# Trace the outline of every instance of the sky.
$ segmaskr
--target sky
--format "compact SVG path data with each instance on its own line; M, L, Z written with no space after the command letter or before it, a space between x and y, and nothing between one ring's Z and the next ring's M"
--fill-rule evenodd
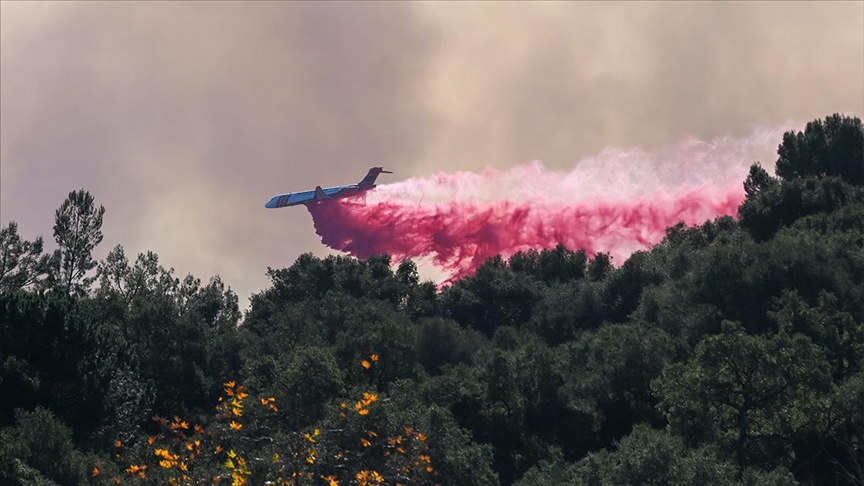
M205 281L217 274L240 295L243 308L249 295L267 288L266 267L287 268L301 253L332 254L314 231L310 214L302 208L267 210L262 206L273 194L357 182L370 166L384 166L396 173L380 177L379 184L455 171L506 170L536 159L552 170L567 170L608 148L656 151L690 138L745 137L762 127L804 122L836 112L864 116L864 2L523 2L393 2L4 2L0 2L0 224L17 221L22 237L52 239L53 212L73 189L86 188L106 210L98 259L119 243L130 257L150 249L181 278L189 272Z

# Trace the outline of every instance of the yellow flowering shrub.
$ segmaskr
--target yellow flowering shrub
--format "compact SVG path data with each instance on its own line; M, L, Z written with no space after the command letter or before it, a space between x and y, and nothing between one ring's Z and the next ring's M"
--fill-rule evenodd
M234 486L253 484L323 484L327 485L432 484L435 473L425 442L427 437L409 426L390 434L375 429L375 408L382 399L375 391L365 391L353 400L342 402L335 414L337 422L327 429L315 428L285 433L278 428L279 410L277 397L265 396L253 398L243 385L230 381L223 384L223 393L218 399L212 421L207 424L190 423L177 415L170 419L157 416L153 418L160 430L127 450L119 439L116 443L115 470L124 472L109 477L101 472L106 468L103 463L93 465L91 481L95 484L130 484L136 482L173 485L228 484ZM372 354L362 367L369 369L379 361L379 355Z

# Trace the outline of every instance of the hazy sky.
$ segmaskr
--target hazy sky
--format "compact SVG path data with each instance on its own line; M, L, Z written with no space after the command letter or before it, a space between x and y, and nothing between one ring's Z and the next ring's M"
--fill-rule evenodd
M397 171L380 183L445 171L505 168L539 158L550 168L567 168L607 147L660 148L686 137L745 136L755 128L795 120L806 121L835 112L864 116L864 2L471 3L101 2L4 2L0 2L0 225L16 220L23 237L52 239L53 212L72 189L87 188L106 209L100 257L121 243L131 260L140 251L152 250L181 277L189 272L205 280L217 273L244 298L266 287L265 267L288 267L303 251L326 255L305 209L264 210L263 203L276 193L355 182L374 164Z

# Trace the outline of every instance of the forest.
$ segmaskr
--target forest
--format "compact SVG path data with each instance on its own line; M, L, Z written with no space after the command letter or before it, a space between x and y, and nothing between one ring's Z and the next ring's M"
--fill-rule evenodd
M696 227L670 226L662 242L621 262L563 246L490 259L473 275L444 288L420 279L413 261L392 264L387 254L360 261L352 257L302 255L288 268L267 268L270 286L251 297L249 308L241 311L236 294L217 276L204 280L163 268L156 252L128 255L116 244L102 261L95 260L105 210L86 189L72 191L54 214L55 251L45 251L43 238L25 239L11 220L0 231L0 484L17 485L153 484L494 485L864 485L864 131L860 118L834 114L783 135L772 175L755 161L743 185L747 195L736 217L722 217Z

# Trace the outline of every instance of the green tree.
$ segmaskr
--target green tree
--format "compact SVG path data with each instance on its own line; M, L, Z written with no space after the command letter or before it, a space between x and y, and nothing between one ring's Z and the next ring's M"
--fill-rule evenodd
M789 226L805 216L831 213L847 205L864 202L864 188L853 186L835 176L820 177L808 176L787 181L755 192L744 201L738 209L738 213L741 224L758 241L764 241L773 237L780 228Z
M37 408L33 411L15 410L16 425L0 430L0 482L11 485L40 484L80 485L87 484L87 461L84 454L75 448L71 440L72 431L54 416L52 412L44 408Z
M795 291L788 291L775 301L775 309L768 313L770 318L777 323L778 327L785 327L804 334L825 350L826 357L831 365L832 375L835 382L840 382L852 375L864 371L864 323L856 322L850 313L843 311L840 300L832 293L823 290L819 292L818 306L811 306Z
M313 425L324 417L326 407L336 398L344 394L344 372L338 367L335 359L327 349L312 347L300 347L288 355L279 357L272 362L272 371L269 376L257 378L267 380L267 386L261 389L264 394L278 398L280 408L291 412L283 415L283 427L288 430L296 430Z
M638 425L632 432L617 443L615 450L605 450L591 454L577 463L571 470L573 484L600 485L638 484L643 485L730 485L734 484L734 466L724 461L714 449L707 447L696 449L688 449L682 439L666 432L652 429L644 425Z
M779 157L776 164L776 172L779 177L787 181L808 176L838 176L848 183L856 185L864 185L864 126L859 118L833 114L822 120L818 119L808 123L803 133L791 131L784 134L782 143L778 149Z
M440 318L426 318L420 320L417 349L418 360L428 373L435 375L442 373L445 367L462 363L471 364L477 350L488 342L482 335L475 331L464 329L452 320Z
M32 241L23 240L18 234L16 222L12 221L4 228L0 229L0 292L7 292L29 288L40 283L44 278L52 263L52 256L43 254L43 241L41 235Z
M518 252L509 259L510 268L518 274L530 277L547 284L566 282L584 278L586 271L587 257L584 250L572 251L560 244L551 250L543 249L539 251L531 250Z
M864 484L864 405L864 372L859 372L846 380L838 389L833 401L833 414L836 421L830 432L830 438L837 443L836 451L831 456L830 472L845 479L851 484L859 485ZM859 356L862 365L864 365L864 355ZM828 446L828 450L835 449Z
M711 442L719 444L734 455L737 464L741 470L750 465L767 466L790 461L789 445L796 432L825 425L828 405L827 393L830 388L829 367L822 350L803 334L790 335L784 330L769 336L749 336L738 323L724 322L722 334L707 337L700 342L693 357L686 363L668 365L652 386L660 401L659 407L672 427L692 443Z
M57 271L57 286L67 294L85 294L96 277L87 277L87 273L96 267L98 263L92 259L92 251L103 239L101 228L105 209L101 204L98 208L94 205L94 197L88 192L82 189L71 192L55 213L54 237L58 245L59 259L59 267Z
M501 257L497 256L486 261L477 271L475 275L459 281L444 291L441 296L442 305L449 310L448 315L461 325L472 328L491 337L499 326L518 326L527 322L531 317L532 310L538 299L542 286L531 279L518 278Z
M603 283L584 280L579 280L557 285L552 285L539 295L539 301L532 311L531 319L522 327L541 337L551 346L557 345L572 340L579 332L598 327L607 317L606 309L602 302Z
M554 484L569 484L591 486L641 485L698 486L704 485L781 486L793 486L798 484L787 469L781 468L766 472L751 469L745 470L740 481L735 481L735 466L724 460L715 448L708 446L692 449L688 448L682 439L667 432L652 429L644 425L639 425L633 429L632 433L616 444L615 450L605 449L591 454L574 464L568 464L559 459L555 461L542 461L529 471L516 485L527 486Z
M587 274L590 279L594 281L603 281L613 269L611 256L607 253L602 253L597 253L588 265L587 270Z
M643 422L657 424L661 422L655 409L656 401L651 392L650 383L673 358L674 348L671 339L662 330L646 326L641 323L605 324L598 329L580 334L576 339L557 348L561 358L559 365L564 382L560 392L569 409L592 419L592 429L590 434L582 433L581 440L566 443L569 449L581 445L581 449L564 450L572 455L582 455L589 449L607 447L628 433L634 425Z

